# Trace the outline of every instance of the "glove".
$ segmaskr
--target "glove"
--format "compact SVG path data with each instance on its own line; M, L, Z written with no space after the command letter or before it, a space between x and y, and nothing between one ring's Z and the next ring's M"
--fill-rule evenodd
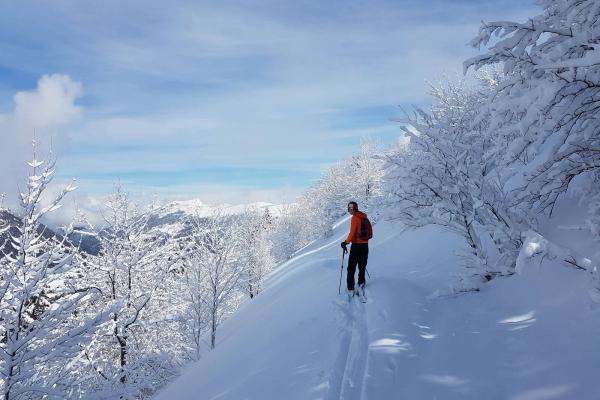
M346 254L347 251L348 252L347 248L347 244L344 240L342 243L341 241L341 246Z

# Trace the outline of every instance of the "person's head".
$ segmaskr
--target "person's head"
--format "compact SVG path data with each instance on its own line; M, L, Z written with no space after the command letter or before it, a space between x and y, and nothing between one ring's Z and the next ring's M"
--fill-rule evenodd
M354 201L350 201L347 206L348 211L352 216L357 210L358 212L358 204Z

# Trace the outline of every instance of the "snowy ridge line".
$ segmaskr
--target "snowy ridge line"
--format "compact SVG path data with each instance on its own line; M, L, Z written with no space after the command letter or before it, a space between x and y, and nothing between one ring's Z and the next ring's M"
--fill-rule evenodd
M265 202L257 202L241 204L228 204L212 205L206 204L198 199L193 199L189 200L172 201L159 207L156 211L157 215L167 215L171 213L181 213L200 216L201 217L209 217L221 215L231 215L242 214L249 211L262 211L267 210L275 215L280 215L282 211L282 205Z
M333 224L332 229L334 230L338 228L342 225L348 223L349 219L350 221L351 216L346 216L340 219L340 220Z
M295 271L293 268L288 268L289 266L306 257L322 251L327 248L339 244L342 239L338 238L312 250L306 251L307 248L315 243L317 241L314 241L308 244L302 249L297 251L294 256L275 267L265 278L265 291L278 280ZM339 268L339 261L336 268ZM302 251L305 251L303 254Z

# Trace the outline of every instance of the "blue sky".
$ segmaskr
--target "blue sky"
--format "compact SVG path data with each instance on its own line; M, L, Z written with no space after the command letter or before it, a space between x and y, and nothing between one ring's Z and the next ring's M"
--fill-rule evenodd
M94 197L106 194L118 179L137 195L155 194L166 199L199 198L207 202L288 201L310 185L327 166L356 152L361 138L367 135L384 143L395 141L401 132L390 119L401 115L398 106L426 105L427 80L461 73L462 61L477 52L465 45L476 33L481 20L525 19L538 9L528 0L470 1L239 1L235 2L163 1L105 1L57 0L50 2L27 1L3 2L0 17L0 126L3 143L20 142L9 159L12 164L28 156L23 142L33 130L44 139L51 137L58 160L58 178L77 177L80 192ZM39 107L49 107L39 125L24 123ZM11 192L13 181L0 173L0 192ZM37 81L48 75L45 93ZM15 101L17 93L24 93L19 104ZM54 107L58 97L63 108Z

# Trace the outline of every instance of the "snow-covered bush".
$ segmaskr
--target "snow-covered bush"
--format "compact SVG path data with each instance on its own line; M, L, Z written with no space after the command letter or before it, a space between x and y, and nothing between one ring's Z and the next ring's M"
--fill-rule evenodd
M600 52L600 5L597 0L539 0L544 12L523 23L501 21L482 24L479 34L471 43L476 47L488 45L487 53L467 60L464 65L465 70L501 63L506 77L491 96L487 110L493 114L489 130L509 139L501 160L516 172L526 171L521 197L537 212L551 213L559 196L567 191L578 176L592 174L600 168ZM587 195L596 199L600 186L595 186ZM590 212L596 214L596 203L592 201Z
M496 159L492 156L497 146L493 135L489 135L487 129L489 117L481 114L481 110L498 81L494 74L481 75L477 85L470 87L463 82L446 82L431 87L433 106L429 112L418 108L413 115L399 121L409 139L400 143L386 153L385 195L383 204L389 217L399 219L408 226L418 227L430 224L440 225L464 237L470 250L464 255L467 267L476 268L476 274L489 279L496 274L511 273L518 250L519 242L518 231L513 226L503 192L503 177L496 169ZM496 245L489 246L490 241Z
M588 206L587 228L597 235L600 186L595 184L600 164L600 75L600 52L598 41L600 34L600 7L597 1L560 1L540 0L544 12L523 23L501 21L483 24L478 35L472 42L472 46L488 45L488 52L465 61L465 70L501 66L499 73L486 71L474 87L451 83L432 87L434 105L430 111L416 110L415 115L402 121L410 141L388 152L386 156L385 197L390 217L400 219L409 226L420 226L431 223L439 224L462 235L470 246L470 265L483 268L487 276L513 272L523 243L521 233L535 228L540 221L539 215L545 212L551 215L559 197L569 189L586 200L578 203Z

